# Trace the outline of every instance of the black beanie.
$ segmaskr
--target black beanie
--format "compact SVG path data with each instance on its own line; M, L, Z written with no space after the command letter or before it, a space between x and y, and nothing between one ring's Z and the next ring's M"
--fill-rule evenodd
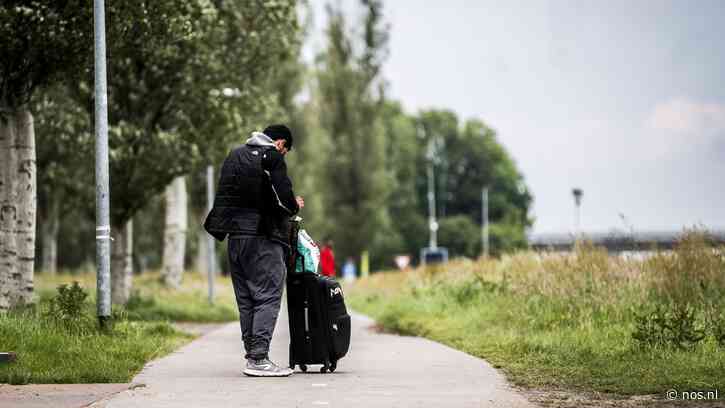
M290 130L286 125L280 124L276 124L268 126L264 129L263 133L270 137L273 140L285 139L286 143L287 150L292 150L293 140L292 134Z

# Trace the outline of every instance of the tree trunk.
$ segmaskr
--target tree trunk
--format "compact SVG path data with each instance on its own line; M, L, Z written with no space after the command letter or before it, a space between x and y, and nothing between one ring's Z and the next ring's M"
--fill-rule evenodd
M16 277L17 267L16 225L17 219L17 205L15 196L17 191L17 181L14 175L13 169L17 168L17 154L12 148L15 144L16 124L15 126L16 117L12 114L5 111L0 111L0 310L5 310L14 304L17 291Z
M46 203L47 211L41 223L42 260L42 266L41 270L45 273L51 275L55 275L57 271L57 250L59 226L59 215L60 203L58 195L52 193L48 195L48 202Z
M176 288L180 286L183 274L186 242L186 235L188 223L187 216L187 194L185 177L176 177L166 189L165 193L166 211L166 218L164 235L163 266L162 272L165 284L170 287Z
M112 304L125 305L129 299L132 286L133 266L132 258L133 256L133 221L129 220L124 227L116 227L112 228L112 235L113 237L111 259L111 294Z
M35 142L34 137L33 118L30 112L22 109L18 110L0 109L0 310L18 305L31 303L33 296L33 280L35 249L36 181Z

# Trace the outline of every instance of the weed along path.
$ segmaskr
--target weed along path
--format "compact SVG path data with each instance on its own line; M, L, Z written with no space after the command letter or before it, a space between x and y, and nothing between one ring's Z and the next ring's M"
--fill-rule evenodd
M92 406L109 408L190 407L310 407L321 406L354 408L397 407L534 407L531 403L507 385L502 375L484 361L440 344L421 338L381 334L372 330L373 322L363 316L354 315L351 349L348 355L340 361L336 373L320 374L316 366L310 366L308 373L297 372L289 378L249 378L243 376L239 328L237 323L228 324L200 338L171 354L148 364L133 382L139 385ZM272 345L271 358L280 365L288 363L288 345L287 312L282 309Z

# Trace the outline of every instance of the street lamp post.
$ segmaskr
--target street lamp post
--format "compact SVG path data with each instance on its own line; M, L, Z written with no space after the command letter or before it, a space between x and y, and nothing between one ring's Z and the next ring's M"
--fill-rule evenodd
M433 136L427 138L427 168L428 190L427 194L429 218L429 229L430 233L429 246L421 249L420 258L421 265L425 265L429 262L434 263L447 262L448 258L447 248L438 246L437 233L439 226L437 219L437 215L435 187L435 166L438 162L437 154L438 150L437 139ZM425 129L421 122L419 125L419 137L426 140Z
M575 233L577 236L580 234L581 222L581 203L583 195L583 190L580 188L573 188L572 191L575 203Z
M429 141L427 154L428 162L427 170L428 184L428 191L427 196L428 200L429 220L429 227L430 233L429 248L433 250L437 249L437 235L438 225L436 217L435 186L434 160L435 158L434 145L432 141Z
M484 257L488 257L489 253L489 226L488 201L489 189L485 186L482 191L482 251Z
M106 53L105 28L105 13L104 0L94 0L94 49L95 61L94 66L95 80L95 131L96 135L95 154L96 202L96 251L97 273L97 314L101 327L105 325L111 314L110 273L110 242L111 238L110 219L109 174L108 141L107 102Z

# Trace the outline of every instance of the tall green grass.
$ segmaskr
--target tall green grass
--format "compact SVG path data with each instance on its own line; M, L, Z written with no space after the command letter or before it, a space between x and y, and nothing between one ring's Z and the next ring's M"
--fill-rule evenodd
M646 260L626 260L610 256L602 249L581 243L573 254L549 254L519 253L496 260L458 261L442 266L411 271L376 274L347 288L350 306L375 317L382 328L403 334L422 335L484 358L503 369L513 382L530 387L557 388L629 394L657 394L671 388L681 390L725 389L725 345L722 341L725 285L725 250L710 245L703 233L688 233L674 252L661 252Z

